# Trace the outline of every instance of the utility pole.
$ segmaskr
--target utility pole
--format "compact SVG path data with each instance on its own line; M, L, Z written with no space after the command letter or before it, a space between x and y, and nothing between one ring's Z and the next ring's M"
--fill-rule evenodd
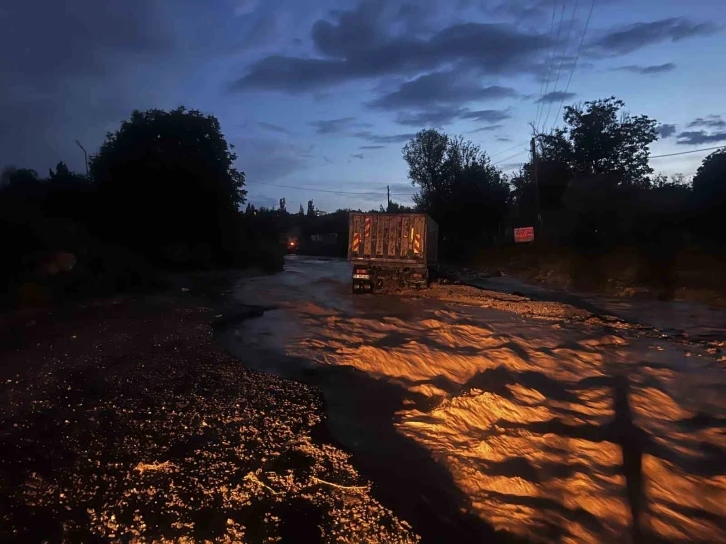
M532 178L535 185L536 197L536 201L537 219L540 229L542 226L542 219L540 205L540 194L538 180L538 161L536 149L536 140L534 136L531 139L532 169Z
M79 141L80 140L75 140L75 142L78 146L82 150L84 154L86 171L86 177L88 181L89 175L88 158L87 153L85 149Z
M391 207L390 192L390 185L387 185L387 207L386 211L389 211Z

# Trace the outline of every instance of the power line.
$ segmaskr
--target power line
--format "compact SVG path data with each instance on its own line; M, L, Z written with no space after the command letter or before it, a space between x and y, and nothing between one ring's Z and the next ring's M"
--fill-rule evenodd
M541 81L541 85L540 92L536 114L535 119L535 127L539 122L541 114L541 110L543 110L543 102L540 101L544 95L545 78L549 81L549 74L550 70L548 69L546 74L546 78L544 73ZM554 30L556 14L557 2L559 0L553 0L553 8L551 26L549 34L550 34L550 38L554 36ZM553 43L553 50L552 54L554 58L555 46ZM545 59L545 66L547 63L547 56Z
M553 87L553 92L557 92L557 87L559 83L560 76L569 45L578 4L578 0L575 0L575 2L572 13L570 23L561 56L556 75L554 89ZM548 108L544 124L542 126L543 130L546 129L552 108L553 101L549 101ZM564 17L565 6L563 2L562 16ZM557 118L555 117L553 125ZM561 18L560 25L562 22L562 17Z
M563 106L565 98L569 89L572 78L577 65L583 44L587 33L593 12L596 0L592 0L591 5L579 46L577 50L575 58L563 95L558 111L555 117L557 119Z
M504 162L522 155L529 152L529 149L525 149L525 150L501 160L494 163L491 165L493 166Z
M694 150L665 154L648 157L651 159L669 157L688 154L725 148L725 146L714 146L716 147L711 147Z
M489 156L490 159L498 156L512 150L520 147L524 145L528 145L528 142L523 142L521 143L513 146L497 153Z
M314 192L320 192L346 195L369 196L386 196L386 191L378 192L354 192L330 190L321 189L277 184L258 182L250 182L259 185L271 186L281 188ZM393 196L409 196L413 193L389 193Z
M542 99L549 94L549 83L551 80L555 62L555 58L559 48L560 39L560 35L562 30L562 25L566 3L566 0L563 0L561 14L557 30L556 38L554 43L549 73L545 87L545 92ZM545 106L543 102L541 114L544 114L544 110ZM541 128L544 128L544 124L543 124ZM555 4L555 11L556 9L556 2ZM540 115L540 120L542 118Z

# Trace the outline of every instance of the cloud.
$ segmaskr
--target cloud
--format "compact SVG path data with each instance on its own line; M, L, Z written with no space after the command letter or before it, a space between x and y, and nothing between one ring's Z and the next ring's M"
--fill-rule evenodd
M13 163L43 171L63 158L71 168L83 169L83 157L73 140L78 139L90 150L102 141L106 132L117 128L122 119L127 118L133 109L159 105L161 97L170 97L167 81L162 79L168 67L162 65L157 73L162 80L150 85L140 84L136 77L148 66L165 59L175 51L176 40L157 3L135 0L107 5L95 0L76 0L70 3L27 0L23 2L5 2L0 9L3 29L0 36L0 73L0 116L3 126L0 136L0 164Z
M323 156L324 161L330 164L334 164L334 161L328 157L327 156Z
M546 18L552 11L552 2L549 0L522 1L524 0L506 0L488 9L494 15L509 17L513 18L518 21L535 20L541 20Z
M259 4L259 0L236 0L236 4L234 12L236 16L242 16L250 14L254 12L258 8Z
M710 22L703 22L697 23L681 17L665 19L646 23L641 22L629 25L607 33L591 44L595 50L608 54L624 55L650 45L665 42L675 42L693 37L711 35L722 29L717 25Z
M487 109L488 110L466 111L462 112L458 118L491 123L496 123L511 118L512 116L509 110L505 110Z
M360 159L360 160L364 159L364 155L360 153L356 154L352 154L351 157L353 158Z
M385 148L387 146L381 145L366 145L362 146L359 146L359 149L364 150L376 150Z
M633 73L648 75L669 72L675 70L677 66L673 63L664 63L666 64L644 66L636 65L628 65L616 68L613 70L620 71L625 71Z
M687 125L688 128L702 127L711 128L718 128L716 129L726 128L726 121L719 115L711 114L704 118L700 117L689 123Z
M662 124L657 127L657 131L660 138L664 139L668 138L672 136L676 133L676 126L673 124Z
M446 106L411 112L403 112L398 114L396 118L396 122L402 125L422 128L427 127L442 127L450 124L457 120L471 120L489 123L496 123L512 117L510 110L498 110L494 109L478 110L472 110L468 108L463 108Z
M510 25L471 22L451 25L425 38L403 33L393 34L386 19L385 2L363 1L353 10L340 12L336 21L318 20L313 25L311 34L317 57L299 57L276 55L266 57L250 65L246 74L232 83L231 90L273 90L291 93L316 89L353 80L394 74L411 75L434 70L455 63L483 74L516 74L533 70L533 62L546 54L551 38L542 34L523 32Z
M273 182L283 178L292 173L305 168L311 158L312 147L296 145L285 140L278 140L255 137L233 138L238 156L237 165L244 172L251 187L256 182Z
M379 109L395 109L413 107L424 107L433 104L447 104L467 102L477 100L492 100L515 97L517 93L513 88L494 85L483 87L474 78L448 70L446 71L429 73L402 84L398 90L384 95L369 103L371 107Z
M460 117L461 114L469 110L453 107L442 107L411 113L399 113L396 119L397 124L418 127L440 127L450 124Z
M490 131L494 131L499 129L503 127L503 125L499 124L495 124L497 125L492 125L478 128L469 132L470 133L486 132Z
M240 40L237 49L241 50L258 48L268 45L273 45L280 40L282 32L281 28L282 24L279 13L275 12L268 12L258 16L248 31Z
M538 103L554 103L565 100L569 100L575 97L577 94L568 92L560 91L554 91L544 95L535 102Z
M496 138L497 141L502 142L510 142L513 140L509 137L504 136L500 136Z
M342 132L354 126L356 121L355 117L347 117L343 118L326 120L321 120L308 123L315 128L317 133L322 135Z
M726 131L713 133L708 133L702 130L700 131L686 131L682 132L677 135L677 144L682 145L699 145L726 142Z
M400 143L407 142L416 136L412 133L397 134L395 135L380 135L374 134L368 131L354 133L354 136L368 141L374 144L383 144Z
M257 125L265 129L270 131L287 135L292 135L292 132L285 128L281 126L270 123L264 122L257 122Z

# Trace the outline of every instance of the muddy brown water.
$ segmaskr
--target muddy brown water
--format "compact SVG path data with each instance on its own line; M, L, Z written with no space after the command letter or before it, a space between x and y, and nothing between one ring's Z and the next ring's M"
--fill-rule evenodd
M687 343L579 322L551 319L553 300L542 302L542 320L531 302L508 302L507 311L486 307L486 292L471 301L446 302L433 291L425 295L351 295L349 265L343 261L290 257L283 274L245 279L236 287L236 300L268 308L260 317L246 320L222 333L224 344L251 367L315 384L325 392L328 433L354 455L354 463L374 481L374 493L429 542L530 541L542 542L685 541L726 542L726 359L718 346ZM709 313L708 333L722 333L723 313Z

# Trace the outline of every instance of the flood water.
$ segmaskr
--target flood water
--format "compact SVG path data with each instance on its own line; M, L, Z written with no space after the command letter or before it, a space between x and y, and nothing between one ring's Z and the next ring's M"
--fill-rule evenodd
M638 542L643 541L726 542L726 349L712 338L726 338L724 312L704 311L711 342L678 341L628 330L520 315L514 303L511 311L492 310L477 303L450 303L431 297L351 294L348 262L292 257L281 274L244 280L234 294L240 302L268 307L263 316L246 321L225 334L224 342L249 366L317 384L325 394L329 432L353 454L353 463L374 481L374 493L429 542L529 541L534 542Z

